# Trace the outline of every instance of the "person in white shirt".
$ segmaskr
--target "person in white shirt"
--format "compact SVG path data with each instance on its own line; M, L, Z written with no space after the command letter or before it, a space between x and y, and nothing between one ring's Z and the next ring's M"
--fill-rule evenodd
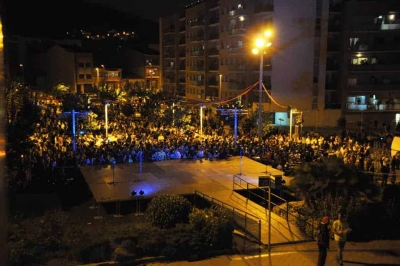
M338 215L338 219L334 221L334 222L331 229L334 235L334 239L336 243L337 247L337 251L336 260L337 261L339 265L343 265L343 258L342 254L344 249L347 238L347 234L349 234L352 230L349 226L347 220L345 219L344 212L340 211Z

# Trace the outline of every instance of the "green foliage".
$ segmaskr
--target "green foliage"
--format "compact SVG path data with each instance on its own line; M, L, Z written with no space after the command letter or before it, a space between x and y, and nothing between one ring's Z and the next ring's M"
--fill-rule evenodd
M339 208L345 208L348 212L355 211L363 206L367 203L374 202L380 199L380 189L367 175L353 166L344 164L342 160L335 158L326 158L323 163L316 162L303 164L296 169L294 178L289 185L305 202L311 213L329 215L335 216Z
M165 194L158 197L153 198L149 204L146 210L146 221L150 224L156 227L163 228L170 228L174 227L178 223L183 223L187 222L191 206L190 202L183 197L179 195L169 195Z
M253 112L249 117L245 119L242 126L245 133L250 134L257 134L258 128L257 122L258 120L258 112ZM262 132L263 136L264 136L270 133L273 128L271 117L271 113L267 112L263 112L262 115Z
M71 223L68 216L64 213L60 212L50 212L39 218L16 222L17 221L10 221L8 242L10 253L10 259L13 265L22 265L38 263L42 263L50 258L57 257L59 253L66 249L72 249L79 243L84 242L87 236L83 228L76 224Z
M200 251L205 250L230 248L232 244L233 220L232 213L226 209L222 207L213 206L212 208L202 210L198 209L194 209L189 216L189 221L193 228L194 232L193 241L196 241L194 247Z

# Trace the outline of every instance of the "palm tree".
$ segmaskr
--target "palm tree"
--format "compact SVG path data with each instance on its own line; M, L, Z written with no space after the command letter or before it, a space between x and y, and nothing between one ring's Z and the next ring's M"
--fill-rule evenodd
M322 214L334 216L340 208L345 208L348 212L352 212L358 210L367 203L378 201L381 195L379 187L363 172L353 166L344 164L343 161L337 158L327 158L322 162L314 162L300 165L296 170L294 178L289 185L304 201L306 206L313 213L318 215Z

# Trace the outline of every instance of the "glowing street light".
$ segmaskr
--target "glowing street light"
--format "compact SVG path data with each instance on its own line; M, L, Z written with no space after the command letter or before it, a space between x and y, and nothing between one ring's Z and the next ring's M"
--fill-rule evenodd
M106 138L108 137L108 106L110 105L107 101L105 104L105 124Z
M255 48L252 49L253 54L260 54L260 67L259 82L259 96L258 117L258 135L260 141L262 137L262 101L263 69L263 56L266 51L266 49L272 45L272 44L269 40L270 36L271 38L272 32L268 30L264 32L264 36L255 40Z

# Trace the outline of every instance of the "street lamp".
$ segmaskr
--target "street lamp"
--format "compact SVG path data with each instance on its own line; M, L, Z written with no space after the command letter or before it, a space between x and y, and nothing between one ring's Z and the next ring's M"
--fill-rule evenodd
M98 93L98 97L100 100L100 96L99 81L99 68L94 68L96 69L97 77L96 82L97 82L96 86L97 84Z
M258 134L259 140L261 140L262 134L262 99L263 71L263 56L266 50L270 45L271 47L271 42L268 41L270 36L273 34L269 30L265 32L263 37L256 40L255 43L256 48L252 49L253 54L260 54L260 59L259 88L259 96L258 117Z
M222 74L220 74L219 77L219 95L218 93L219 99L222 99Z
M22 63L18 66L20 66L22 71L22 75L23 83L25 81L24 74L24 66Z
M105 125L106 135L106 139L108 136L108 106L110 105L107 101L105 104Z
M203 111L202 111L205 106L204 104L200 104L200 137L202 137L203 133Z

